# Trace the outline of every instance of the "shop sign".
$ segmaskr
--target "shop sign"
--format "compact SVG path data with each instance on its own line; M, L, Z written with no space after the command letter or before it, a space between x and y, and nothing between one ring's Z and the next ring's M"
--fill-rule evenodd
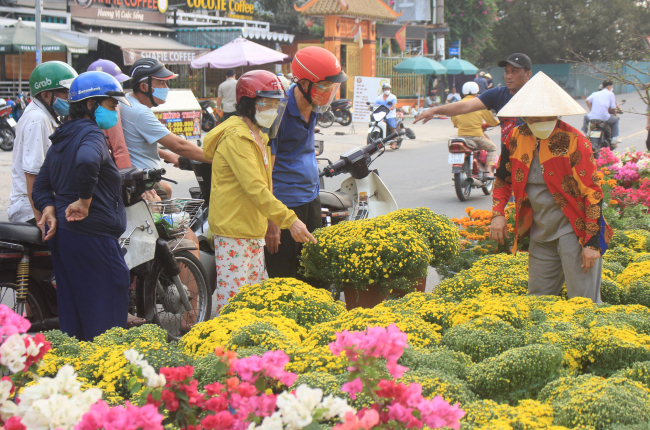
M162 13L156 12L143 11L125 8L95 7L87 8L73 5L70 10L72 17L81 18L87 18L124 21L133 22L162 24L166 23L166 15Z
M354 76L353 117L353 122L363 122L368 123L371 112L366 104L368 101L372 106L382 92L382 87L385 83L390 85L390 78Z
M143 58L154 58L165 64L190 64L195 59L210 51L207 50L183 50L179 51L153 50L140 50L136 49L122 48L123 52L123 60L125 65L132 65L136 61Z
M244 0L187 0L187 6L191 8L197 8L211 10L219 10L227 12L229 17L243 19L252 19L252 15L254 14L255 8L254 4L248 3Z
M171 112L155 113L156 117L175 135L182 136L186 139L197 139L201 137L201 111L184 111L182 112Z
M102 6L113 6L140 9L147 9L153 11L157 11L164 14L167 10L169 0L75 0L76 6L80 8L88 8L93 5Z

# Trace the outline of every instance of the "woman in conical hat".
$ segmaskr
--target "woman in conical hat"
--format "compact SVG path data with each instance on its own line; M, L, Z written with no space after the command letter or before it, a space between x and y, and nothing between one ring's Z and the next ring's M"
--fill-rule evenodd
M497 115L511 117L523 117L525 124L515 128L502 146L500 161L496 174L493 197L493 218L491 224L491 238L503 244L507 234L507 225L504 215L505 206L513 194L516 202L515 241L512 251L516 251L518 238L530 233L529 264L529 293L535 295L558 295L565 281L569 297L586 297L599 304L602 264L601 256L605 251L613 233L602 216L603 195L590 142L582 133L559 119L563 115L582 115L586 111L569 95L541 71L523 87Z

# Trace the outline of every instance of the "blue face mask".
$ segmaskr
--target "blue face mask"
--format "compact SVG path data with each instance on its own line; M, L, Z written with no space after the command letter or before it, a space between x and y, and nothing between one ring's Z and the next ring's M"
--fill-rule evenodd
M61 99L55 96L55 100L52 106L55 112L60 116L65 116L69 115L69 102L66 100Z
M109 129L117 125L118 119L118 112L106 109L103 106L99 105L96 109L94 113L96 122L100 129L104 130Z
M154 88L152 95L157 98L163 101L163 102L166 101L169 92L169 88Z

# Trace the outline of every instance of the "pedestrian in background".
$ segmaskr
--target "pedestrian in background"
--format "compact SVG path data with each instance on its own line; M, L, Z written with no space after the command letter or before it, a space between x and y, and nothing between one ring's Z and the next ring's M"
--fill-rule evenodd
M472 81L474 82L478 85L479 89L478 95L479 94L481 94L488 89L488 83L486 78L485 77L485 72L481 71L476 76L474 80Z
M236 95L236 88L237 82L235 72L232 68L226 71L226 80L218 87L217 98L217 107L222 115L222 121L224 121L236 114L236 106L237 102Z
M127 167L131 167L131 162L129 152L125 140L121 122L121 119L118 106L117 110L118 114L118 123L113 127L103 131L107 139L108 146L114 161L118 169ZM115 78L122 86L124 81L131 80L131 77L123 73L117 64L109 60L99 59L91 64L87 71L101 71L107 73Z

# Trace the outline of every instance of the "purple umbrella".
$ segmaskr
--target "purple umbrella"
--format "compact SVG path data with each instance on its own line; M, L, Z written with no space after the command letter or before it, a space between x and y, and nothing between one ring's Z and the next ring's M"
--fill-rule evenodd
M192 61L190 66L197 69L206 67L223 69L244 66L249 66L273 63L280 63L288 61L291 57L282 53L258 44L241 37L240 37L225 45Z

